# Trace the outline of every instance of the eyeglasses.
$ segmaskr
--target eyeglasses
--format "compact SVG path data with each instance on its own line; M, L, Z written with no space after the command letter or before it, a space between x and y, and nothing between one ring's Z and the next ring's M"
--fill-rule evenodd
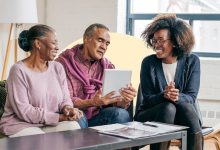
M172 39L164 39L166 40L158 39L159 40L154 39L150 39L150 41L151 45L155 46L157 44L162 45L167 41Z

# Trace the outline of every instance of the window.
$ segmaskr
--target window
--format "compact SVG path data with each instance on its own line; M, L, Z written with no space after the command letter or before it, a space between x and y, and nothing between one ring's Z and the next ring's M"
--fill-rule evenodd
M136 37L140 38L141 33L157 14L162 13L176 13L178 18L179 17L189 22L192 27L195 36L196 44L192 51L200 56L207 57L220 57L220 1L218 0L159 0L127 0L127 28L126 30L127 34L133 35Z

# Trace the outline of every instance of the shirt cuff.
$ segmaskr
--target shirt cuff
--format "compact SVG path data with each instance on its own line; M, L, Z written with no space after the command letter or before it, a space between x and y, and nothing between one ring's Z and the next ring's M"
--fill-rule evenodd
M45 124L48 125L57 125L59 121L59 114L58 113L48 112L47 113L45 119Z

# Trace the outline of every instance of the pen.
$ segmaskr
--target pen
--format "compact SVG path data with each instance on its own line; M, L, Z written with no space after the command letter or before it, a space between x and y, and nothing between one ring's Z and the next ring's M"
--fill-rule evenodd
M143 123L143 125L151 127L153 127L157 128L159 126L155 125L146 123Z

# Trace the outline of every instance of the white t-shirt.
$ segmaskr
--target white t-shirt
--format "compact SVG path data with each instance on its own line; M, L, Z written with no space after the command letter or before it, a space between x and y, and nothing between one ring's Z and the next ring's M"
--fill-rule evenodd
M169 64L162 63L162 65L165 77L167 84L168 84L172 81L174 81L176 71L177 63L176 61L175 63Z

